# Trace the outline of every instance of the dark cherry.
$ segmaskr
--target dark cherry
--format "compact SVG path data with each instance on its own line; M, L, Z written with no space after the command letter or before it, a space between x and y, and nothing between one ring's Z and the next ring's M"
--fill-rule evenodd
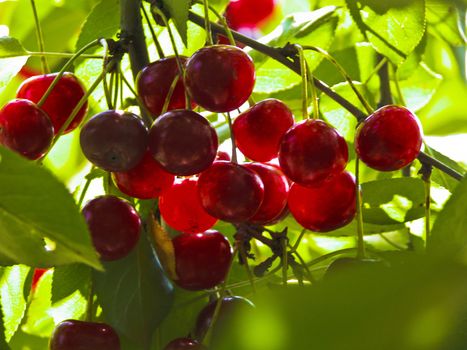
M29 159L33 160L41 158L51 146L54 134L53 126L47 114L34 103L23 99L17 99L7 103L0 111L0 144L16 152Z
M131 113L113 110L109 110L98 114L91 118L84 126L81 130L80 137L80 142L83 153L90 162L99 167L107 171L116 172L124 172L136 167L143 157L147 148L148 136L148 131L141 119Z
M247 220L254 216L259 209L264 197L264 186L259 175L244 166L229 162L223 161L218 161L200 175L198 182L198 190L202 205L209 214L224 221L233 222L242 222Z
M334 176L323 182L320 186L312 187L306 187L296 184L292 185L289 192L288 203L288 207L291 213L298 223L307 229L318 232L328 232L346 225L354 218L356 211L356 186L354 176L348 172L345 171L340 174Z
M50 118L54 127L55 133L58 133L60 129L65 123L71 114L73 110L78 104L85 94L85 90L82 84L74 74L66 72L61 78L41 107L47 114ZM53 73L51 74L34 76L26 80L21 84L17 93L17 98L27 99L37 104L59 73ZM87 101L65 130L64 134L76 129L86 114L87 110Z
M194 53L192 57L188 60L186 68L186 86L189 93L193 100L199 105L207 110L214 112L228 112L236 109L246 102L252 93L255 81L255 71L253 62L250 56L242 50L236 47L227 45L216 45L203 48Z
M172 341L168 344L166 346L163 350L205 350L206 348L196 340L188 338L177 338Z
M130 253L137 243L139 239L141 228L141 221L138 214L135 210L127 201L111 195L106 195L95 198L87 203L82 211L90 231L92 240L96 250L100 255L103 260L109 261L121 259Z
M140 199L150 199L159 197L162 193L171 187L174 181L174 175L167 172L155 161L149 151L146 152L141 161L135 167L128 171L124 172L116 172L112 174L115 183L121 192L129 196Z
M66 320L58 324L54 330L50 342L50 350L120 350L120 340L115 330L110 325L103 323L86 322L75 320Z
M225 16L230 27L235 30L242 28L253 28L257 27L271 16L274 11L275 5L275 0L231 0L226 10Z
M231 161L231 159L230 155L226 152L222 151L218 151L215 160L218 161Z
M317 186L329 176L338 174L344 170L348 160L348 147L343 137L339 134L337 130L320 120L313 120L309 119L295 125L286 133L281 141L279 155L278 159L283 172L293 181L303 186Z
M172 240L174 248L177 278L176 284L181 287L188 290L200 290L212 288L224 281L229 268L232 256L232 250L229 242L226 237L217 231L211 230L202 233L192 234L183 233Z
M419 154L422 144L422 131L420 123L417 117L410 111L404 107L392 105L388 105L377 110L364 121L359 127L357 131L355 143L356 151L360 159L370 167L382 171L392 171L400 169L411 163Z
M335 260L329 265L324 276L325 279L332 278L339 275L347 273L366 266L384 267L385 266L381 261L368 259L359 259L351 257L343 257Z
M215 130L204 117L195 112L187 110L175 110L166 113L158 118L153 124L149 133L149 148L153 156L165 170L175 175L186 176L197 174L208 168L213 162L216 156L218 145L218 139Z

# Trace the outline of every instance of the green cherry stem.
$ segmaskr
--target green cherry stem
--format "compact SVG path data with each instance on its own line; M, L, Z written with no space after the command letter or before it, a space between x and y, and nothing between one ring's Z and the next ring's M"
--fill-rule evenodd
M385 57L383 57L376 65L363 83L363 85L365 85L366 86L372 78L376 75L383 65L387 62L387 58Z
M249 281L254 295L255 293L256 295L256 290L255 281L251 268L248 261L248 257L245 250L244 246L239 242L238 244L239 248L239 253L243 261L248 278Z
M86 194L93 179L92 178L92 177L88 175L90 174L96 169L94 168L96 167L92 166L86 179L86 181L82 191L81 192L78 202L78 207L82 208L81 207L83 202Z
M288 244L288 240L286 235L285 234L281 241L282 249L282 281L284 286L287 286L288 278L287 272L288 270L288 249L287 251Z
M225 114L229 129L232 146L232 162L234 163L238 163L237 153L237 149L236 144L234 132L233 133L232 120L230 115L230 111Z
M158 39L151 22L148 14L145 8L143 3L141 3L141 9L144 17L148 25L153 41L156 47L156 48L159 58L165 58L165 54L164 53L161 45Z
M300 234L293 246L292 246L290 251L291 253L295 253L297 250L307 230L308 229L303 229L300 233Z
M393 78L394 83L396 90L397 95L400 105L401 103L404 107L405 106L407 105L400 86L399 81L397 74L397 66L393 64L391 64L391 71Z
M177 84L180 78L180 77L178 74L173 80L171 84L168 92L166 98L165 98L163 107L161 111L161 115L167 112L169 107L170 101L172 97L175 90ZM191 108L191 104L190 106L186 106L189 108Z
M38 46L40 52L43 53L45 50L44 39L42 30L39 19L35 2L35 0L30 0L31 6L33 13L35 24L35 28ZM50 69L47 62L46 56L42 53L40 56L42 68L42 72L47 75L50 71Z
M424 181L425 197L425 234L426 246L429 246L430 242L430 228L431 206L431 182L432 166L426 163L422 163L422 167L419 172L422 176L422 180Z
M356 162L355 166L356 186L356 206L357 228L357 259L364 259L366 255L365 249L364 234L363 222L362 203L362 196L361 192L359 168L360 168L360 161L358 156L355 161Z
M309 106L308 97L308 71L303 49L301 45L295 44L295 47L298 53L300 62L300 68L302 80L302 119L304 120L308 118L308 104ZM314 117L316 117L316 111L314 111Z
M94 295L94 291L93 280L91 279L89 288L89 292L87 301L86 314L86 321L88 322L92 322L94 310L93 303Z
M208 0L203 0L204 10L205 23L206 39L206 43L209 45L213 45L213 41L211 29L211 22L209 18L209 5Z
M209 9L218 19L221 23L225 30L228 40L229 38L229 43L233 46L237 45L233 36L232 31L228 25L226 20L225 17L220 14L213 6L209 5ZM199 1L195 2L204 5L204 2Z
M112 92L109 88L109 86L107 80L107 76L105 76L102 80L105 98L106 98L106 102L109 109L113 111L115 104L112 103ZM104 50L103 61L103 68L104 70L107 63L109 55L109 50L107 41L104 39L100 39L100 43Z
M70 58L74 56L76 54L70 53L50 52L42 52L26 51L26 55L28 56L37 57L44 56L53 57L66 58ZM103 59L102 55L83 54L79 57L81 58L90 59ZM22 55L15 55L11 57L25 56L24 55L24 54L20 54Z
M119 68L117 68L115 74L114 86L113 90L114 90L113 95L113 99L112 106L113 104L113 109L116 109L117 107L119 96L120 94L121 96L121 76ZM122 106L123 106L122 102L121 105Z

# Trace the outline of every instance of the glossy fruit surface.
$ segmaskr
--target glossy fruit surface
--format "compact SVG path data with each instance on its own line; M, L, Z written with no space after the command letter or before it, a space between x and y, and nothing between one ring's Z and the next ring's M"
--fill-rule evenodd
M112 327L104 323L87 322L75 320L66 320L57 325L52 335L50 342L50 350L119 350L121 349L118 335Z
M78 104L85 94L85 90L82 84L74 74L66 72L61 78L41 107L49 117L54 127L55 133L58 133L60 129L65 123L71 114L73 110ZM34 76L24 81L19 88L17 95L18 98L27 99L37 104L59 73L53 73L51 74ZM65 133L72 131L78 126L86 114L87 110L87 101L65 130Z
M218 151L216 157L215 161L231 161L231 159L230 155L226 152L222 151Z
M153 124L149 133L149 148L153 156L166 171L176 175L185 176L197 174L209 167L215 159L218 146L218 140L217 135L214 129L204 117L195 112L187 110L175 110L166 113L158 118Z
M299 123L292 127L284 136L281 142L278 160L286 176L293 181L303 186L317 186L329 176L338 174L344 170L348 160L348 147L343 137L333 128L321 120L311 120L310 119Z
M205 348L204 346L197 341L193 339L187 338L177 338L172 341L168 344L166 346L163 350L204 350Z
M420 123L414 114L404 107L391 105L380 108L376 111L365 120L360 126L357 131L355 145L357 154L362 161L370 167L382 171L392 171L400 169L411 163L419 154L422 144L422 132Z
M288 206L291 213L300 225L310 230L318 232L325 232L333 230L346 225L352 220L356 212L356 185L353 175L345 171L338 175L334 176L323 183L319 186L307 188L297 184L293 184L290 189L288 200Z
M126 201L114 196L108 195L95 198L87 203L82 211L88 225L93 243L97 251L100 255L102 259L108 261L120 259L128 255L138 242L141 229L141 221L138 214L132 206Z
M289 108L285 104L278 100L274 99L268 99L258 103L254 106L241 114L233 121L233 129L237 146L246 157L252 160L260 162L266 162L278 156L280 141L288 129L292 127L294 123L293 116Z
M90 162L99 167L107 171L116 172L122 172L127 171L137 166L143 157L147 147L148 135L148 131L141 119L133 114L120 111L109 110L98 114L91 118L84 126L81 130L80 137L80 142L83 153Z
M242 50L234 46L222 45L216 45L203 48L199 50L188 60L186 70L186 86L190 95L196 103L207 110L214 112L228 112L238 108L247 101L253 90L255 79L255 74L254 65L251 57Z
M253 28L258 26L265 20L272 15L275 7L275 0L231 0L226 10L225 16L230 27L235 30L242 28Z
M121 192L132 197L142 199L158 198L163 192L171 187L174 181L174 175L167 172L155 161L149 151L146 152L141 161L132 169L126 172L116 172L112 174L115 183Z
M161 215L168 225L181 232L190 233L201 233L211 228L215 225L217 219L208 214L202 206L198 193L197 183L197 179L185 179L179 180L159 198L159 208Z
M264 186L259 175L241 165L229 162L222 161L218 161L200 175L198 182L198 190L202 205L210 215L225 221L234 222L243 222L254 216L259 209L264 197Z
M6 104L0 111L0 144L16 152L29 159L34 160L43 156L52 144L54 133L53 126L47 114L43 111L35 104L27 100L21 99L16 99Z
M194 234L182 234L172 239L175 255L176 271L178 278L175 282L182 288L190 290L200 290L212 288L221 283L225 278L229 268L232 255L232 250L229 242L219 231L209 230L205 232Z

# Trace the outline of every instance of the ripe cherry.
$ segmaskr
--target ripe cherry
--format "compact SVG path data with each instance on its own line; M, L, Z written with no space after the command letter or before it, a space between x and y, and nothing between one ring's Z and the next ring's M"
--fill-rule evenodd
M175 254L176 272L178 279L175 281L177 285L185 289L192 290L200 290L212 288L224 281L229 268L232 256L232 250L229 241L219 231L209 230L203 233L191 234L183 233L172 240Z
M200 175L198 182L198 190L202 205L210 215L225 221L232 222L243 222L254 216L259 209L264 197L264 186L259 175L244 166L229 162L222 161L218 161Z
M213 227L216 223L217 219L208 214L202 206L198 193L197 184L197 179L184 179L178 181L159 198L159 208L161 215L168 225L176 230L187 233L201 233Z
M60 79L54 88L41 107L50 118L54 127L55 133L58 133L69 117L74 109L85 94L85 90L82 84L74 74L66 72ZM18 98L27 99L37 104L59 73L53 73L51 74L34 76L24 81L19 88L17 95ZM86 114L87 110L87 101L65 130L64 134L76 129Z
M148 131L141 119L131 113L113 110L109 110L98 114L91 118L84 126L81 130L80 137L80 141L82 150L87 159L95 165L107 171L118 172L124 172L136 167L143 157L147 147L148 135Z
M305 187L298 184L293 184L289 190L288 204L289 210L300 225L307 229L318 232L328 232L346 225L352 220L356 212L356 185L353 175L345 171L326 180L320 186L312 187Z
M333 128L321 120L306 120L297 124L287 131L282 140L280 146L279 157L278 157L280 165L286 175L293 181L303 186L314 186L318 185L329 176L338 174L344 170L348 160L348 147L343 137Z
M120 259L128 255L137 243L140 235L141 227L141 221L138 214L132 206L126 201L114 196L108 195L95 198L87 203L82 211L88 225L91 235L92 240L96 250L100 255L103 260L110 261Z
M404 107L392 105L388 105L377 110L364 121L359 127L357 131L355 145L357 154L362 161L370 167L382 171L392 171L400 169L411 163L419 154L422 144L422 132L420 123L414 114Z
M57 325L52 335L50 342L50 350L121 350L119 337L113 328L107 324L103 323L86 322L75 320L66 320Z
M165 170L175 175L186 176L197 174L209 167L215 159L218 146L218 139L215 130L204 117L197 113L187 110L175 110L166 113L158 118L153 124L149 133L149 148L153 156Z
M168 343L164 349L165 350L205 350L205 347L197 341L193 339L187 338L178 338Z
M237 47L225 45L215 45L200 49L188 60L186 70L186 86L189 93L193 100L199 105L207 110L214 112L228 112L238 108L247 100L252 93L255 81L255 73L253 61L249 55Z
M245 156L255 161L261 162L265 162L277 157L281 139L288 129L292 127L294 123L293 116L290 110L285 104L278 100L274 99L268 99L258 103L248 110L240 114L235 120L233 124L233 130L235 137L236 145Z
M23 99L16 99L6 104L0 111L0 144L32 160L41 158L51 146L54 134L53 126L47 114L34 103Z
M226 10L226 14L225 15L229 26L235 30L242 28L253 28L258 26L272 15L275 7L275 0L231 0Z
M218 151L215 160L218 161L231 161L231 159L230 155L226 152L222 151Z

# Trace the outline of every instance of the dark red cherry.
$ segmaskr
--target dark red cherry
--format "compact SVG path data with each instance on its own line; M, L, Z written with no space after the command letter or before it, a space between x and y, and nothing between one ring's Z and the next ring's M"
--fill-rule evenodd
M50 342L50 350L120 350L120 340L115 330L110 325L103 323L86 322L75 320L66 320L58 324L54 330Z
M202 206L198 193L197 184L197 179L184 179L178 181L159 198L159 208L161 215L168 225L181 232L190 233L201 233L213 227L216 223L217 219L208 214Z
M243 166L234 163L222 161L218 161L200 175L198 182L198 190L202 205L209 214L224 221L233 222L242 222L247 220L254 216L259 209L264 197L264 186L259 175Z
M314 187L306 187L296 184L292 185L289 192L288 203L289 210L298 223L307 229L318 232L326 232L331 231L346 225L354 218L356 211L356 186L354 176L348 172L345 171L340 174L334 176L325 181L321 185Z
M278 100L274 99L268 99L258 103L238 116L233 123L233 130L237 147L249 159L260 162L266 162L278 156L280 141L284 135L294 124L293 116L290 110L285 104Z
M278 157L280 165L285 175L295 182L303 186L314 186L318 185L329 176L338 174L344 170L348 160L348 147L343 137L333 128L321 120L313 120L309 119L294 125L284 136L280 145L279 157Z
M178 338L174 340L167 344L164 350L205 350L206 348L196 340L188 338Z
M248 220L250 222L262 225L266 225L275 222L282 214L287 205L287 199L289 188L289 184L287 179L283 173L278 169L270 165L258 163L245 163L244 166L259 175L264 185L264 199L259 209L255 215Z
M270 17L274 11L275 5L275 0L231 0L226 10L225 16L230 27L235 30L242 28L253 28L258 26Z
M226 152L222 151L218 151L216 157L215 161L231 161L231 159L230 155Z
M88 225L91 235L92 240L96 250L100 255L103 260L110 261L120 259L128 255L137 243L140 235L141 225L140 217L133 207L126 201L114 196L107 195L95 198L87 203L82 211Z
M60 129L65 123L75 107L76 107L85 94L85 90L82 84L74 74L67 72L62 76L41 108L45 111L50 118L54 127L55 133L58 133ZM37 104L59 73L53 73L51 74L34 76L24 81L19 88L17 93L17 97L29 100ZM87 110L87 101L65 130L64 134L76 129L86 114Z
M131 113L113 110L109 110L98 114L91 118L84 126L81 130L80 137L80 142L83 153L90 162L99 167L107 171L116 172L124 172L136 167L146 153L148 138L148 131L141 119Z
M414 114L404 107L392 105L388 105L377 110L364 121L359 127L357 131L355 145L357 154L362 161L370 167L382 171L392 171L400 169L411 163L419 154L422 144L422 131L420 123Z
M43 156L51 146L54 134L53 126L47 114L34 103L23 99L16 99L6 104L0 111L0 144L16 152L29 159L34 160Z
M229 269L232 256L232 250L229 242L226 237L217 231L209 230L203 233L191 234L183 233L172 240L174 248L176 268L176 272L178 279L175 281L177 285L185 289L192 290L197 290L210 289L223 282Z
M199 105L207 110L214 112L228 112L236 109L246 102L252 93L255 81L255 74L254 65L251 57L242 50L234 46L222 45L215 45L202 48L199 50L188 60L186 68L186 86L189 93L193 100Z
M215 130L204 117L195 112L187 110L175 110L166 113L158 118L153 124L149 133L149 148L153 156L165 170L175 175L186 176L197 174L209 167L215 159L218 146L218 139Z
M115 183L121 192L134 198L145 199L157 198L165 191L171 187L174 181L174 175L167 172L155 161L149 151L146 152L142 159L137 166L126 172L116 172L112 174Z

